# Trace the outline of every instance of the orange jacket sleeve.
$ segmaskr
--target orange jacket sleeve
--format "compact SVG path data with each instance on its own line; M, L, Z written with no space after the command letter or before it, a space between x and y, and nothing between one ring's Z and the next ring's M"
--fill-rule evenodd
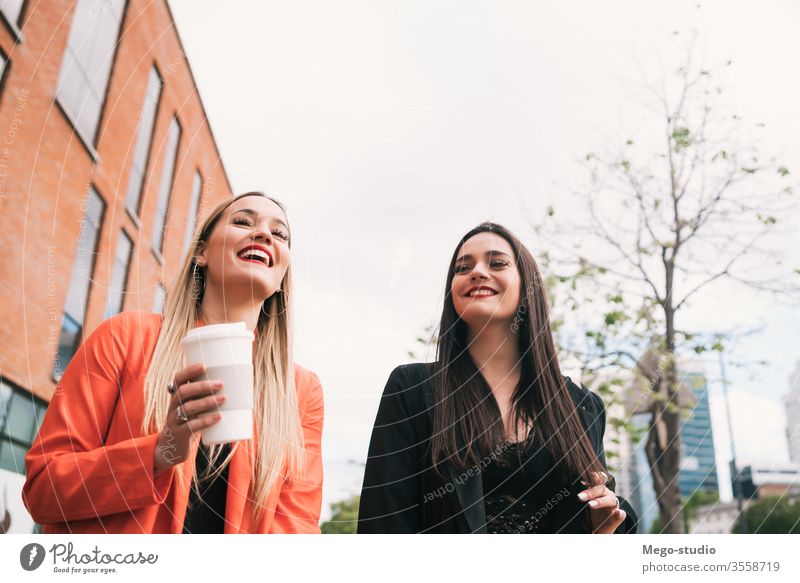
M311 387L307 399L307 403L302 415L302 426L305 444L305 463L297 475L285 481L280 492L270 533L320 533L319 519L321 510L323 470L321 444L323 425L324 407L322 387L317 374L311 373Z
M26 478L22 493L23 503L38 524L72 521L134 510L163 502L174 475L174 467L154 478L153 460L158 434L135 437L108 445L104 443L118 397L124 385L126 357L136 346L129 346L129 322L127 314L120 314L106 320L88 337L67 366L51 400L38 434L25 458ZM141 428L131 427L131 435L138 435Z

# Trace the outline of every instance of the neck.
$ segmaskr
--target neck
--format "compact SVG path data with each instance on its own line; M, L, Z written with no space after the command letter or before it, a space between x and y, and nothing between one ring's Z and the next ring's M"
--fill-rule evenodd
M206 286L199 310L200 316L206 324L237 322L245 322L246 328L251 331L255 330L263 301L251 298L242 301L229 293L223 293L223 289Z
M471 327L468 332L468 350L475 363L482 371L487 372L492 376L499 376L503 377L519 370L520 366L520 355L518 346L518 332L514 332L508 322L491 323L482 324L479 330L474 331Z

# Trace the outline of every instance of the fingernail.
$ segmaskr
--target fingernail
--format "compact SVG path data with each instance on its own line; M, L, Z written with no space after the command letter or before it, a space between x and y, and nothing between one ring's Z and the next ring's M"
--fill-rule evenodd
M223 386L223 382L221 381L215 381L213 384L214 388L220 388Z
M597 506L597 501L593 500L589 502L589 506L593 508Z
M582 492L578 494L578 498L582 501L586 501L588 497L588 495L586 492Z

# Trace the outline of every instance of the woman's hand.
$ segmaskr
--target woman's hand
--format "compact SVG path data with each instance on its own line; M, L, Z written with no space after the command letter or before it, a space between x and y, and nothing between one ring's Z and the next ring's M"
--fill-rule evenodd
M614 492L605 485L609 477L604 473L595 473L595 485L586 489L578 494L579 499L587 504L588 522L593 534L612 534L626 519L626 512L618 506L619 502Z
M178 372L171 387L174 391L168 409L166 424L159 435L154 456L154 474L157 475L173 466L186 460L190 451L192 440L201 434L202 430L218 422L221 416L217 411L219 406L224 402L225 397L219 393L223 386L222 381L194 380L206 370L202 364L196 364L185 368Z

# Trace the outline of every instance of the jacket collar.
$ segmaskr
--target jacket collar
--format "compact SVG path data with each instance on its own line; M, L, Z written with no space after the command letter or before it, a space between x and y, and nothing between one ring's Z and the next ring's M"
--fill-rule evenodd
M482 534L487 533L482 477L479 466L474 466L472 472L459 470L448 463L448 474L470 532ZM590 426L589 414L583 401L588 394L574 384L568 376L564 378L585 428ZM432 383L425 383L423 392L426 410L431 428L433 425L433 411L434 401ZM463 436L459 430L457 434L457 444L459 448L465 447Z

